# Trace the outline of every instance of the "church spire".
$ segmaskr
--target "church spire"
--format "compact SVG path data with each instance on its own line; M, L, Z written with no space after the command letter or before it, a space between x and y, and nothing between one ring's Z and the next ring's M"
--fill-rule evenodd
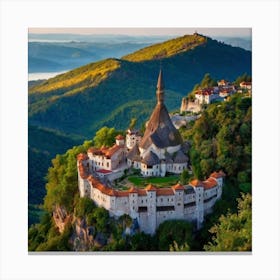
M163 80L162 69L160 69L159 76L158 75L157 89L156 93L157 97L157 100L158 104L163 104L164 102L164 87Z

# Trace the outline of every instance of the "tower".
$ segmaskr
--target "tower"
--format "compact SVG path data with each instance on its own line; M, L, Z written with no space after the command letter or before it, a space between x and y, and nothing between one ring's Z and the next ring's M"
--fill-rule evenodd
M170 148L172 153L173 153L179 150L182 143L183 143L182 138L178 130L174 126L171 120L167 109L164 103L164 92L163 73L161 69L158 78L157 87L156 91L157 103L155 107L147 124L145 132L143 137L139 145L141 156L144 157L146 152L148 152L152 145L154 148L154 152L159 156L157 157L162 158L161 152L160 150L164 151L166 149Z
M161 68L159 74L158 78L156 94L157 96L157 103L159 104L163 104L164 102L164 90L163 77L162 70Z

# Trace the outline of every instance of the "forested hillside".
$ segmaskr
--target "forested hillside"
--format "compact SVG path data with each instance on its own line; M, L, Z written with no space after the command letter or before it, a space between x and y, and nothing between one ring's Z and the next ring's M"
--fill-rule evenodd
M51 164L51 160L55 157L56 154L64 153L66 148L67 149L79 143L82 139L76 139L73 137L63 135L53 131L41 128L35 127L29 124L28 131L29 140L28 143L28 183L29 187L28 192L28 200L29 204L41 204L46 193L44 186L46 182L45 178L47 173L47 171Z

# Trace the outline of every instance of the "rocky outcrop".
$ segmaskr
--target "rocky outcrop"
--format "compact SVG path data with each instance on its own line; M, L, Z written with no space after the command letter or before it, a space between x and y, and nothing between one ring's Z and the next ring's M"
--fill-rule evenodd
M180 111L181 114L188 111L191 112L196 113L201 111L201 104L198 103L197 100L193 101L188 100L187 98L183 97L182 100L181 104Z
M108 242L107 238L104 234L100 232L96 232L96 230L94 226L88 226L84 218L75 218L73 224L74 229L73 234L70 241L71 241L73 248L74 251L89 251L93 249L94 247L99 249L106 245Z
M73 222L73 226L74 230L73 234L71 238L71 242L73 245L73 250L76 251L86 251L90 250L91 247L94 246L94 241L93 237L95 232L95 228L91 226L89 228L87 225L85 219L81 218L75 218Z
M182 99L180 110L180 113L187 111L187 100L184 96Z
M66 225L67 223L71 222L71 215L67 213L66 209L63 207L56 205L56 206L53 212L53 219L60 233L63 233Z

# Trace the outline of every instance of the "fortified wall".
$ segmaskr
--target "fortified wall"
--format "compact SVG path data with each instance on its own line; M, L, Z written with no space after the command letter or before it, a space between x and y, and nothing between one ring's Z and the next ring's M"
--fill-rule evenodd
M118 217L124 214L128 215L133 219L137 219L141 231L150 234L154 234L158 226L164 221L177 219L195 222L198 229L200 228L204 220L205 215L211 212L216 201L220 198L222 193L223 179L225 175L222 171L212 173L208 179L204 181L194 180L185 185L177 184L167 188L157 188L153 185L149 185L143 189L133 187L126 191L117 190L107 186L91 174L89 168L89 157L85 154L79 154L77 158L78 172L78 184L81 197L88 197L92 199L95 204L108 210L111 216Z

